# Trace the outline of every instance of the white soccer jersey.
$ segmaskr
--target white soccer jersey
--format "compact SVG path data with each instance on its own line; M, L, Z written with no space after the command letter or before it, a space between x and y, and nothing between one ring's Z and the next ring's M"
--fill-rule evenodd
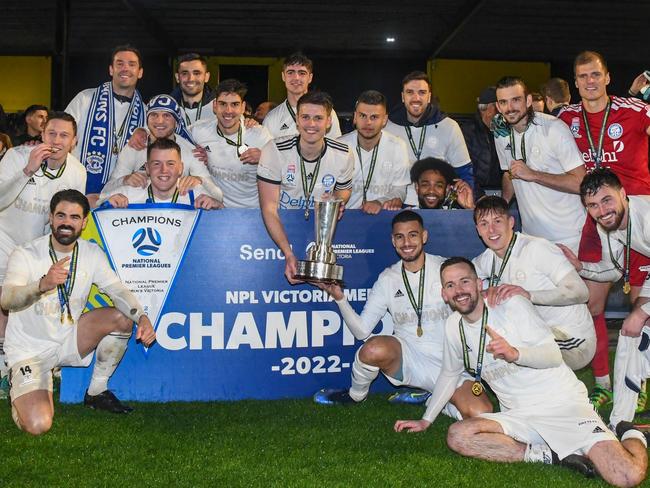
M79 158L83 144L81 139L85 131L87 118L90 107L96 88L89 88L81 91L73 98L66 108L65 111L74 117L77 124L77 135L79 139L77 144L72 152L76 158ZM116 131L121 127L128 112L131 102L129 101L120 101L114 97L114 120ZM114 155L111 160L115 161Z
M73 333L76 326L61 323L61 310L57 290L55 289L41 295L37 302L19 311L10 311L4 347L7 355L9 366L42 354L49 354L63 343ZM75 280L70 300L71 313L75 324L83 312L93 283L101 289L119 283L119 278L110 267L103 251L94 243L79 239L78 258ZM45 274L53 264L49 254L49 245L50 233L15 249L9 260L5 285L21 286L36 282ZM58 260L70 255L61 253L56 255Z
M402 275L402 260L387 268L380 274L370 293L360 316L366 330L370 333L385 314L389 312L392 318L395 336L415 345L437 360L437 366L441 366L445 319L451 314L451 310L441 297L440 267L445 258L435 255L425 254L425 286L422 319L422 325L423 333L421 337L417 337L417 315L406 290ZM420 277L420 272L413 273L406 271L407 277L414 298L417 303Z
M228 143L225 138L217 135L217 124L213 121L201 121L191 126L189 130L194 140L208 151L208 170L215 182L223 191L223 201L226 208L258 208L259 204L256 179L257 165L253 164L245 164L240 161L236 146ZM271 136L263 126L256 126L248 129L242 124L242 143L248 147L261 149L267 142L271 140ZM232 143L237 143L237 134L226 136Z
M113 188L111 191L103 191L97 204L100 205L107 201L110 197L117 194L121 194L127 197L129 204L136 204L147 203L147 199L149 198L148 186L144 188L140 187L133 187L128 185L124 185ZM189 192L184 195L178 195L176 202L172 202L172 197L165 199L155 199L155 203L175 203L179 204L194 205ZM201 184L192 189L194 199L203 194L207 193Z
M498 284L511 284L519 286L530 292L555 289L560 281L571 273L575 273L575 269L557 246L544 239L517 233L517 238L511 254ZM550 328L559 328L575 338L583 338L594 334L593 321L585 303L562 306L552 306L534 305L538 312ZM498 275L503 261L489 248L472 260L480 278L488 280L492 272L493 261L495 265L494 275Z
M410 126L411 136L416 149L418 148L422 131L426 129L421 155L418 159L410 144L408 134L405 127L388 120L385 130L402 139L407 146L409 159L411 166L416 160L431 157L442 159L455 168L461 167L472 162L461 130L457 122L449 117L445 117L438 123L421 127Z
M187 126L189 126L200 121L208 120L216 123L216 116L213 110L213 106L214 98L207 103L203 104L200 103L193 108L189 108L180 103L178 104L184 119Z
M586 215L585 209L581 202L579 195L555 190L542 185L517 179L512 180L521 216L523 233L545 238L554 243L562 243L577 251ZM502 170L509 170L512 159L522 159L522 136L525 144L526 163L531 169L551 174L562 174L584 165L581 154L576 145L570 129L559 119L543 113L535 113L534 121L522 135L513 129L516 158L512 156L509 136L495 138L496 148Z
M354 165L354 158L347 145L326 138L317 174L314 174L319 160L304 161L308 186L313 178L317 178L308 202L307 195L308 189L304 188L302 176L301 159L298 149L299 145L299 136L290 136L272 140L263 147L257 171L257 177L263 181L280 185L279 209L298 209L313 208L314 200L320 200L326 193L330 194L337 190L345 190L351 187Z
M0 284L1 284L8 257L15 246L32 240L47 232L50 201L53 195L61 189L76 189L84 194L86 183L86 170L72 154L68 154L63 173L57 178L49 179L40 168L32 177L27 177L23 171L35 146L18 146L7 151L0 165Z
M410 167L407 148L404 142L397 137L383 130L378 146L374 169L371 180L367 188L367 201L377 200L382 203L393 198L399 198L404 201L406 194L406 188L410 181ZM345 208L356 209L361 208L363 201L363 188L367 181L371 166L373 150L367 151L357 145L358 134L356 130L339 138L338 141L347 145L355 158L352 186L352 194Z
M102 190L102 195L112 191L118 187L124 185L124 177L139 171L145 171L144 164L145 166L147 155L147 149L137 150L131 147L127 144L120 152L116 165L111 173L109 180ZM184 138L179 136L172 136L173 140L181 147L181 159L183 163L183 176L191 175L199 177L208 194L214 198L222 199L222 192L213 181L206 165L196 158L192 152L196 147Z
M551 408L562 408L570 404L588 405L587 389L563 361L558 367L538 369L507 362L501 359L495 359L492 354L485 352L483 359L482 379L487 383L497 396L502 412L516 409L528 412L531 417L537 412L542 413ZM516 296L494 308L490 308L487 323L496 332L507 340L510 345L516 348L534 347L554 343L554 337L531 303L523 297ZM443 363L441 377L448 378L456 378L465 371L459 323L461 315L455 311L446 321L445 329ZM470 368L475 369L478 357L481 320L473 323L462 320L467 344L466 349ZM445 399L438 398L435 392L425 415L426 419L432 421L443 407ZM490 337L486 336L486 344L490 343Z
M263 120L263 125L271 134L273 138L296 135L298 134L295 117L297 112L296 107L292 107L293 113L289 110L287 100L286 100L270 111ZM331 112L332 123L327 132L327 137L335 139L341 136L340 124L336 113L333 108Z

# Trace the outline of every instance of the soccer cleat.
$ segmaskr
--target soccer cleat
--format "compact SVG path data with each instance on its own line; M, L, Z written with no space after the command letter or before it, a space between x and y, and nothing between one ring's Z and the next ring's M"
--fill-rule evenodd
M630 430L636 430L642 433L646 439L646 442L650 444L650 432L643 430L641 430L643 426L637 426L631 422L625 421L620 421L616 427L616 435L620 440L624 434Z
M323 405L347 405L359 403L350 397L348 390L334 389L322 389L314 394L313 399L315 403Z
M9 380L9 376L5 374L0 380L0 399L5 399L9 398L10 386Z
M133 412L133 408L124 404L109 390L107 390L97 395L90 395L86 392L84 399L84 405L97 410L104 410L113 413L123 414Z
M592 462L585 456L574 454L569 455L560 460L555 452L552 451L552 464L561 466L575 471L581 474L587 478L596 478L597 472Z
M388 397L388 402L395 404L400 403L411 404L415 404L417 405L426 403L431 394L430 392L418 389L402 388L404 389L399 389Z
M612 403L613 399L613 392L610 390L599 385L596 385L591 392L589 396L589 399L593 406L596 411L603 407Z

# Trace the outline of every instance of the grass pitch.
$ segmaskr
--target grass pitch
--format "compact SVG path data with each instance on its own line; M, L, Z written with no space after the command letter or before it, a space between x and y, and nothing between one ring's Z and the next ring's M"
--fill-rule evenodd
M463 458L446 448L445 435L451 420L441 416L427 432L419 434L394 433L391 428L396 419L420 418L424 407L389 404L384 395L372 395L361 405L329 407L316 405L309 400L251 401L224 403L133 404L136 409L132 414L123 416L93 411L79 405L56 405L54 426L48 434L35 438L20 432L13 423L8 405L0 405L0 487L87 486L278 486L283 487L328 486L537 487L606 487L602 480L591 481L561 467L525 464L498 464Z

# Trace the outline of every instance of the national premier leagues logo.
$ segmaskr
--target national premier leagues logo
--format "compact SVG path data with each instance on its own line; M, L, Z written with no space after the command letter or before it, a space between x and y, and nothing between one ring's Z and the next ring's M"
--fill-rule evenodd
M162 240L160 233L155 228L149 227L138 229L133 235L131 240L134 249L136 249L137 253L142 256L150 256L154 254L159 250Z

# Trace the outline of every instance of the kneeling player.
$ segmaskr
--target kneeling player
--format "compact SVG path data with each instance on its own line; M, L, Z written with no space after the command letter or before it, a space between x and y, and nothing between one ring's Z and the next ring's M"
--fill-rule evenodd
M357 352L352 368L352 384L349 390L322 390L315 395L316 402L327 404L361 402L367 395L371 384L381 371L395 386L406 385L421 388L429 392L434 390L442 363L444 332L444 321L451 312L440 296L439 268L444 258L424 253L424 246L428 236L421 217L413 211L405 210L395 216L392 222L392 242L401 260L382 272L370 293L361 315L356 314L344 296L342 289L336 285L319 285L336 300L346 324L357 339L365 340L388 310L394 323L394 336L375 336L367 340ZM486 394L474 395L471 390L472 384L468 377L461 377L456 383L445 412L455 418L465 418L493 410Z
M520 461L564 464L590 476L595 475L594 468L607 481L618 486L635 486L644 480L647 467L647 443L644 435L628 423L621 423L617 429L621 442L609 430L590 404L586 388L564 362L553 336L528 300L518 295L493 308L487 306L481 296L482 283L470 261L464 258L451 258L441 265L442 296L456 312L447 319L444 338L445 357L440 375L423 419L415 421L396 421L395 430L419 431L428 428L454 394L457 381L464 371L482 366L482 377L496 395L501 406L500 413L483 413L477 417L457 422L449 428L447 442L450 448L461 455L497 462L516 462Z
M11 378L12 415L19 428L34 435L45 433L50 429L53 417L52 380L52 369L61 366L88 366L96 349L96 361L90 385L84 399L86 406L118 413L127 413L131 409L120 402L107 388L107 382L123 356L134 322L138 323L136 338L148 347L155 339L155 333L151 323L135 297L121 282L109 265L105 255L96 244L78 239L87 221L89 206L86 196L75 190L62 190L54 195L50 204L50 219L51 233L17 248L10 256L2 296L2 307L10 311L5 346ZM118 308L100 308L82 314L93 283L109 295Z

